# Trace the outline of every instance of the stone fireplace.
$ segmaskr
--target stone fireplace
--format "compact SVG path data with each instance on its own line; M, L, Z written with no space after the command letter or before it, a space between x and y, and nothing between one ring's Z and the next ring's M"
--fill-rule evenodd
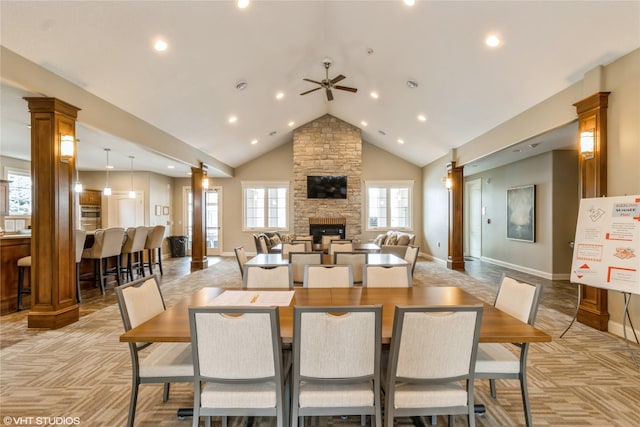
M360 129L330 115L326 115L295 129L293 137L293 163L294 181L293 186L294 208L294 233L298 235L314 234L314 242L322 234L339 234L346 239L361 239L362 186L361 182L362 168L362 142ZM347 176L347 199L307 199L307 176Z

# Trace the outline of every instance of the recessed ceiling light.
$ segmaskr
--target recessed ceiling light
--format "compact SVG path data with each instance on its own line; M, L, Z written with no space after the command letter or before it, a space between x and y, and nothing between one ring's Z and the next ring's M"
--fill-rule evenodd
M154 45L154 49L158 52L162 52L168 49L168 43L165 41L161 39L159 39L155 41Z
M421 122L426 122L427 119L425 115L421 114L420 113L417 117L417 119Z
M379 133L382 135L387 135L385 134L387 133L382 130L378 130L378 134Z
M521 149L513 149L512 152L517 153L521 152Z
M369 125L368 124L367 122L363 120L362 122L361 120L361 125L365 127Z
M175 169L175 166L173 165L168 165L167 168L170 169Z
M485 40L485 44L490 47L496 47L500 46L502 42L498 35L494 34L491 34L487 36Z
M235 116L231 116L230 118L229 116L228 122L231 123L236 123L237 121L237 117Z
M528 145L530 148L534 149L540 144L538 143L532 143Z
M106 165L106 169L114 169L114 166L109 164L110 165Z
M415 4L415 0L403 0L406 5L409 6L414 6Z
M370 94L371 97L375 99L378 99L379 97L378 93L374 91L373 90Z
M406 84L409 88L414 89L418 87L418 82L414 80L411 79L406 81Z
M242 90L246 89L248 85L246 81L240 81L238 82L237 82L235 87L236 87L237 90Z
M397 139L397 142L400 144L404 144L404 140L402 139Z
M257 139L253 139L251 142L252 145L254 145L258 143L258 140Z
M241 9L247 8L250 2L249 0L238 0L237 3L237 7Z
M290 121L288 124L289 127L292 127L295 123L294 121Z
M284 98L284 93L282 92L278 92L276 95L276 99L280 100Z

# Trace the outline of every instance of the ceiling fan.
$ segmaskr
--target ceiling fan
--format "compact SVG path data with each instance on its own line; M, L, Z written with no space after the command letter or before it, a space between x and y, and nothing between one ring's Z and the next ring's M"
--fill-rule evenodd
M324 88L326 92L327 100L331 102L334 98L331 89L335 89L342 90L354 93L357 92L357 88L348 87L334 84L346 78L344 75L339 75L332 79L329 79L328 75L328 71L333 61L329 58L326 58L322 61L325 68L326 76L322 81L318 81L305 78L302 80L314 83L321 86L304 92L299 95L304 95Z

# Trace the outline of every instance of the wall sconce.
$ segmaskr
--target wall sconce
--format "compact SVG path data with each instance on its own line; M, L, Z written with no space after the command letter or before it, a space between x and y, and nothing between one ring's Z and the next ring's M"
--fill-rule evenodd
M202 181L202 185L203 189L208 189L209 187L209 180L207 175L205 174Z
M452 187L452 180L451 178L447 176L445 179L445 186L447 189L451 189Z
M584 131L580 133L580 153L583 155L584 159L590 159L594 158L595 134L595 129L589 129L591 130Z
M73 157L74 153L74 145L75 141L73 135L61 135L60 152L61 156L63 160L68 160Z

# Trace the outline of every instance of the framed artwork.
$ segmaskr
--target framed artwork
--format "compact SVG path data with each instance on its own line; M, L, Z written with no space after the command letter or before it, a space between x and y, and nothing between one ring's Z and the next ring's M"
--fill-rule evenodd
M163 215L169 215L169 206L163 206L162 211Z
M159 205L155 205L155 214L156 216L160 216L162 213L161 206Z
M527 185L507 189L507 239L529 242L535 242L535 185Z

